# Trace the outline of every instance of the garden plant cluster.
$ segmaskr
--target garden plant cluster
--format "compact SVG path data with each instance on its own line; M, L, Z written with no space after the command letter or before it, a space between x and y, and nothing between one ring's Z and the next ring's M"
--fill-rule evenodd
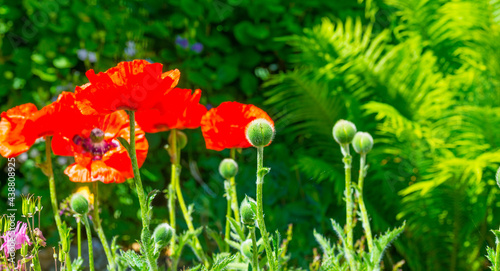
M263 209L264 177L271 169L264 166L264 148L272 143L275 132L274 123L267 113L255 106L233 102L225 102L209 111L198 102L202 91L176 88L180 75L178 70L162 72L163 64L141 60L120 63L104 72L86 71L89 83L76 87L75 92L63 92L56 101L39 110L31 103L19 105L1 114L0 154L9 159L25 152L42 137L46 147L46 161L40 166L48 178L53 213L60 238L59 247L54 259L60 270L79 270L84 267L81 255L81 224L85 228L88 246L89 270L94 270L92 238L92 226L103 246L108 262L108 270L158 270L160 253L167 247L167 267L177 271L179 260L186 245L192 249L200 263L193 270L251 269L281 270L288 257L286 250L289 240L282 241L278 231L273 235L267 232ZM333 137L340 145L344 157L346 188L346 232L333 220L333 226L342 241L340 245L332 245L319 234L315 234L325 253L322 264L316 262L317 270L342 270L349 266L350 270L379 270L383 251L404 228L400 228L374 239L363 199L363 184L367 169L366 156L373 146L373 140L370 134L356 131L355 124L341 119L333 128ZM231 157L221 161L219 171L226 180L227 211L225 233L220 236L214 233L214 238L219 246L220 253L207 253L198 238L203 228L195 228L192 222L192 210L188 210L184 201L179 178L181 150L186 146L188 138L181 130L201 127L207 149L218 150L231 149ZM142 227L139 253L121 250L113 240L110 245L101 223L99 205L99 183L117 185L133 177L140 206ZM46 244L41 229L35 227L35 216L43 210L39 198L29 195L23 198L23 216L27 222L18 221L16 228L12 228L13 222L6 221L2 238L2 265L4 269L41 270L38 250ZM150 224L153 212L152 200L160 191L145 193L139 169L147 159L148 144L144 133L156 133L170 130L169 143L166 149L171 159L172 173L168 189L169 217L153 231ZM75 161L63 171L74 182L87 183L92 186L92 201L88 194L76 193L70 199L71 210L77 221L78 258L72 261L70 254L73 231L61 217L52 165L52 153L61 156L73 156ZM235 189L238 166L234 159L235 149L255 147L257 151L256 199L247 197L240 203ZM368 249L364 250L364 241L353 246L353 201L352 188L355 188ZM361 155L359 183L351 184L352 157L349 148L351 141L355 151ZM175 209L178 203L189 230L181 233L177 230ZM16 260L16 250L20 250L20 259ZM261 233L258 240L256 229Z

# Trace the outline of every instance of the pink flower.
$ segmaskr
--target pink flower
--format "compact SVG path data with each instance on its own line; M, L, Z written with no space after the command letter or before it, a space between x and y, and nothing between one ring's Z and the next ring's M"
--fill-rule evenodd
M27 224L19 221L18 220L16 228L14 231L10 231L6 232L3 236L0 236L0 238L3 238L4 242L0 248L0 250L4 250L4 252L6 256L7 257L9 253L9 244L14 246L15 250L22 248L22 246L26 243L28 243L28 246L32 244L26 232L27 230ZM14 242L14 244L11 244L11 242Z

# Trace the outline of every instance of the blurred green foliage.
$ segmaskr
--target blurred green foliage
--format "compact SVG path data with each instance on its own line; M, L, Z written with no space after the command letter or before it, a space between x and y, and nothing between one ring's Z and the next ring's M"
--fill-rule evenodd
M212 106L230 100L256 104L275 116L281 113L281 108L264 107L261 83L270 76L286 69L293 52L292 48L275 38L303 33L301 29L319 24L322 17L344 18L364 15L365 5L352 1L221 0L209 1L184 0L180 1L135 1L129 0L88 1L50 0L4 1L0 7L0 111L31 101L40 108L54 100L61 91L73 91L75 86L86 83L85 70L104 71L122 60L143 59L163 63L166 69L179 68L182 74L179 86L185 88L202 88L202 103ZM284 127L277 126L278 136L266 155L266 164L273 168L265 187L266 218L270 230L285 231L289 223L294 223L295 235L289 250L299 264L305 267L316 244L312 234L313 227L325 233L330 226L327 218L335 216L335 208L330 208L335 199L322 196L321 191L331 191L333 183L318 186L314 180L302 178L290 153L297 142L281 133ZM225 208L223 181L216 171L221 159L229 156L228 152L206 151L201 133L198 129L188 132L190 142L183 153L182 185L187 202L194 204L195 225L205 225L222 232L224 224ZM100 185L103 225L109 237L119 234L122 244L129 244L138 239L138 203L130 182L119 185ZM42 218L42 225L50 244L54 246L57 236L50 209L47 179L35 163L43 161L44 145L38 143L25 155L20 156L17 184L19 193L32 193L43 196L45 214ZM166 145L168 133L148 135L150 149L147 161L141 170L147 190L167 188L170 176L169 158L162 146ZM239 195L255 196L255 150L249 148L236 156L241 170L237 178ZM64 168L72 162L72 158L53 157L56 167L58 197L61 202L83 184L70 183L63 173ZM165 198L157 196L154 225L168 216ZM216 247L205 234L203 242L212 248ZM6 194L6 186L2 186L2 200ZM4 167L6 160L1 158L0 167ZM180 227L185 227L179 214ZM0 208L6 207L3 199ZM68 222L74 219L67 217Z

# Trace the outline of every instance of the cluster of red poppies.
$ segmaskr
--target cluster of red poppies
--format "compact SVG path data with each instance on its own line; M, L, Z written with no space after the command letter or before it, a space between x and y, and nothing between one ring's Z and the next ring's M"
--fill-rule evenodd
M28 150L38 138L52 136L52 149L55 155L74 156L76 162L66 168L65 172L73 182L86 182L101 181L105 183L120 183L134 176L130 159L126 150L117 139L121 137L130 142L130 126L127 111L135 112L136 126L136 150L139 167L146 160L148 145L144 132L153 133L175 129L192 129L201 127L207 148L219 151L228 148L244 148L252 146L245 137L245 128L253 119L264 118L273 124L272 119L262 110L253 105L242 104L235 102L226 102L208 111L204 105L199 104L201 90L194 90L176 88L180 75L178 70L162 72L163 65L159 63L150 63L144 60L136 60L128 62L122 62L107 71L96 74L92 69L86 72L89 83L76 87L75 92L62 92L56 101L38 110L34 104L29 103L14 107L1 114L0 129L0 154L5 157L14 157Z

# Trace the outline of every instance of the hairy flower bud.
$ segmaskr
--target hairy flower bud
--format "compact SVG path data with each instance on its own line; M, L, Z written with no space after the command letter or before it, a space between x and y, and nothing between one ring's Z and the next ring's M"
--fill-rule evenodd
M333 130L333 136L337 143L342 144L349 144L353 139L356 133L356 129L355 125L351 122L344 120L340 120L334 125Z
M155 229L153 234L154 240L154 242L160 246L161 247L165 247L171 240L173 236L174 230L168 223L163 223L158 225Z
M354 137L352 143L354 150L358 153L362 154L366 154L371 151L371 150L373 146L373 140L372 136L368 133L364 132L358 132Z
M238 165L233 159L227 158L222 160L219 166L219 172L223 178L228 179L232 178L232 177L236 176L236 175L238 171Z
M177 148L182 149L187 145L188 140L186 134L181 131L177 130L175 130L176 134L176 140ZM169 135L168 141L170 145L173 145L173 130Z
M268 120L264 119L255 119L247 125L245 133L248 141L251 144L255 147L262 147L266 146L270 144L274 136L275 130L274 132L274 127Z
M253 255L253 246L252 241L253 240L249 239L245 241L241 244L241 253L246 257L249 259L252 259Z
M242 202L241 206L240 207L241 221L246 225L254 225L255 223L255 213L254 209L256 209L251 205L256 205L255 201L252 199L248 197L246 197Z
M77 193L78 194L74 194L71 199L71 206L72 210L79 214L83 214L81 215L88 213L89 208L89 204L86 198L82 195Z

